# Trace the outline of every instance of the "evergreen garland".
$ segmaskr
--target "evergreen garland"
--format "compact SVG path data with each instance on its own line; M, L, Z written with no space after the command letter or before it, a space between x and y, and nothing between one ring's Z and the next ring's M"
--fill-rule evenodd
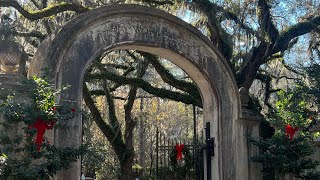
M185 177L190 171L193 167L194 162L190 153L189 147L185 146L182 151L183 157L182 161L178 161L176 158L177 156L177 152L175 148L171 151L170 158L170 165L172 169L172 170L175 174L176 175L181 177Z
M283 175L292 173L295 177L307 180L316 180L320 179L320 174L314 171L317 166L320 165L319 161L312 160L310 157L314 152L314 148L311 143L311 138L305 135L301 135L297 137L292 140L289 139L287 135L282 132L277 132L275 135L268 139L263 140L249 137L249 141L260 148L260 152L258 155L251 157L251 161L261 163L263 167L262 172L264 172L267 176L275 174L275 178L278 179Z

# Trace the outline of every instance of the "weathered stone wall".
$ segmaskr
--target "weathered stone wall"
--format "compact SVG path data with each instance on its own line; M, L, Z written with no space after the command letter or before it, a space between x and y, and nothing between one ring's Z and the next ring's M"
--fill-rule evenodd
M198 86L202 96L204 111L204 122L210 121L212 125L211 135L216 138L216 156L212 158L212 165L213 179L235 180L240 179L247 180L247 171L242 170L248 168L238 161L238 157L246 156L242 151L238 151L237 143L244 140L239 138L237 121L241 116L241 109L238 91L233 75L227 63L211 42L195 28L174 16L153 8L134 5L114 5L93 10L79 16L63 27L55 36L48 39L39 48L30 67L29 76L39 74L42 68L51 69L50 78L59 87L64 83L72 86L60 96L60 104L66 101L72 101L80 103L82 99L82 83L85 70L94 59L103 52L118 49L132 49L144 51L155 54L170 60L188 73ZM75 127L72 131L56 130L56 144L62 147L71 146L75 147L81 144L81 130L82 126L80 118L76 118L67 125ZM79 163L71 169L60 174L57 179L78 179L80 175Z

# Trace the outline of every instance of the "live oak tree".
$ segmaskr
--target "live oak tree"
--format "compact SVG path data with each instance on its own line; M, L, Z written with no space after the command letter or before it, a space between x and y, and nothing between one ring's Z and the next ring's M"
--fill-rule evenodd
M189 2L181 1L151 1L145 0L138 3L156 6L174 13L188 9L196 18L194 24L203 30L213 44L217 46L227 60L237 79L238 86L249 89L256 78L266 84L267 94L273 92L270 88L270 81L275 78L279 78L263 71L269 62L283 58L284 54L297 43L299 36L308 35L311 39L309 42L311 55L319 52L319 32L318 27L320 22L319 9L315 1L296 2L284 1L267 1L265 0L236 2L230 1L195 1ZM10 31L9 34L35 38L30 43L35 44L51 33L65 22L70 20L76 14L82 13L103 5L111 4L117 2L91 1L68 1L64 2L58 1L26 1L23 8L17 1L1 0L0 7L13 7L25 18L15 17L23 20L38 21L37 26L44 28L43 32L36 31L26 32L22 25L18 26ZM283 66L291 70L295 70L287 64L287 60L281 60ZM133 2L120 1L119 3L131 3ZM24 7L28 7L34 10L29 10ZM59 13L63 14L59 16L54 16ZM283 6L287 6L286 10Z
M2 16L2 22L9 19L11 20L9 27L3 23L0 29L0 34L21 40L24 57L21 61L21 69L24 70L26 62L31 61L34 52L43 40L77 15L101 6L116 3L137 3L149 6L153 6L184 17L203 32L220 51L227 61L235 76L239 87L250 88L254 82L260 82L264 88L264 103L271 107L269 100L271 94L278 91L273 84L274 80L287 79L292 79L300 74L292 65L296 59L290 57L294 56L295 52L289 51L299 44L299 40L304 40L310 55L305 58L306 61L319 59L319 40L320 10L317 1L280 1L274 0L214 1L203 0L183 1L165 1L150 0L128 1L79 0L67 1L30 0L28 1L0 0L1 13L7 12L6 16ZM86 75L87 86L91 85L98 81L100 85L94 89L84 86L84 99L99 127L110 142L120 161L123 173L130 173L133 159L132 136L135 121L131 115L132 106L136 97L138 88L152 95L202 107L200 95L195 84L183 78L179 78L165 68L159 57L143 52L128 51L123 53L125 57L133 59L136 63L104 63L102 54L93 64ZM122 131L119 122L114 113L115 109L113 101L115 97L111 93L122 85L129 87L124 109L125 113L125 127ZM142 78L149 67L153 68L158 73L162 80L174 89L160 88ZM101 113L94 102L94 96L106 96L108 104L108 120L102 118ZM285 69L291 73L284 75L280 69ZM280 64L275 69L270 67L275 63ZM121 69L121 73L109 70ZM11 12L6 8L16 9Z

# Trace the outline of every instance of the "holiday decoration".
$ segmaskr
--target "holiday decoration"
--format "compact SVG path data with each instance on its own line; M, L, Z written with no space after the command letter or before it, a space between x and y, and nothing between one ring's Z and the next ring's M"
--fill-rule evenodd
M38 118L36 122L28 127L30 128L28 129L32 129L33 128L37 130L37 135L35 141L35 142L37 146L37 151L39 152L41 150L41 146L43 141L43 137L45 133L46 130L51 130L53 127L55 123L55 121L51 121L47 122L43 121L43 119L42 118Z
M183 159L183 155L182 152L184 148L184 144L179 144L181 145L177 144L176 144L175 148L177 152L176 159L177 161L181 160L180 161Z
M173 148L171 153L170 156L170 165L172 169L172 170L178 177L182 177L186 176L187 173L191 171L189 170L192 169L194 162L192 156L188 147L184 144L176 144Z
M52 130L54 126L56 123L56 121L52 121L44 120L42 119L44 118L38 117L36 122L28 126L28 129L35 129L37 132L36 136L35 141L34 141L37 146L37 151L40 152L42 144L44 140L44 135L47 129L48 130ZM51 108L52 112L58 111L58 107L56 106L54 106ZM77 108L73 107L69 110L73 113L76 113L76 109ZM26 134L26 137L30 137L30 134Z
M294 127L289 124L287 126L286 124L285 131L287 136L289 136L289 138L292 142L293 137L295 133L298 129L297 127Z

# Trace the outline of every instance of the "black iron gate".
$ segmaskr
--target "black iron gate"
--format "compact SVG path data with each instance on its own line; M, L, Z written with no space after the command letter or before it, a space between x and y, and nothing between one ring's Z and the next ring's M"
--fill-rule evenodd
M157 129L156 146L156 175L157 179L162 180L171 179L169 180L174 180L174 177L166 177L172 168L170 165L170 154L175 150L176 144L184 144L185 148L189 150L192 155L193 168L189 170L192 172L184 179L197 180L204 180L204 152L206 155L206 172L207 180L212 180L211 165L211 159L215 154L214 150L215 144L215 139L210 136L210 122L207 122L205 129L205 141L201 140L199 144L197 140L192 141L194 143L168 141ZM181 180L181 177L177 177L177 179ZM163 170L168 170L160 173L159 171L165 171ZM203 133L202 135L199 137L203 137ZM205 142L204 144L201 142Z

